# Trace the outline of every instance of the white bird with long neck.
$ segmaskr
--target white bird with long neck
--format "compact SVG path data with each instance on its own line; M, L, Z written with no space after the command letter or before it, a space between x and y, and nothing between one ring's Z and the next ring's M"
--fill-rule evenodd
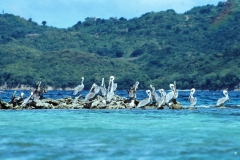
M156 91L154 86L151 84L150 87L152 89L151 94L153 99L156 101L158 100L159 96Z
M166 91L165 93L164 89L159 89L159 91L161 95L157 100L157 108L160 108L163 104L165 102L166 96Z
M140 108L145 106L150 103L151 103L152 99L151 91L150 90L146 90L146 92L148 96L148 98L141 100L138 104L136 108Z
M33 98L33 92L31 90L30 96L24 99L23 104L22 102L21 106L25 106L27 104L32 102L33 100L32 96Z
M230 101L227 90L223 90L223 94L226 96L219 99L218 100L216 105L218 106L222 106L226 101Z
M115 76L114 78L114 76L110 76L112 77L112 91L114 92L117 88L117 83L114 83Z
M81 84L76 87L75 88L73 94L73 95L77 95L79 91L80 93L84 88L84 83L83 85L84 79L84 77L82 77L81 80Z
M139 83L137 80L136 83L131 87L130 88L129 90L128 88L128 93L129 97L132 101L133 98L135 101L136 97L136 94Z
M176 88L176 81L174 81L174 97L172 98L177 99L178 97L178 92Z
M42 78L40 80L36 85L36 91L39 92L41 88Z
M165 93L164 89L159 89L159 90L161 97L165 97L166 95L166 91Z
M87 100L89 100L95 97L98 92L99 91L95 91L98 90L98 86L94 83L91 88L89 92L86 96L85 98L85 102Z
M102 82L100 88L100 92L103 97L107 96L106 95L107 90L106 89L104 81L104 78L102 78Z
M114 76L110 76L108 88L108 92L113 92L113 86L114 80Z
M170 92L166 94L166 98L165 101L168 105L169 101L171 101L174 97L174 90L175 92L174 88L174 84L170 84L169 87L170 85L171 91Z
M107 97L107 101L111 101L114 96L114 91L115 91L117 87L117 83L114 83L114 76L110 76L109 84L108 89Z
M195 106L197 102L197 98L195 97L193 97L193 95L195 92L195 88L192 88L190 92L189 98L190 102L190 107L194 107Z

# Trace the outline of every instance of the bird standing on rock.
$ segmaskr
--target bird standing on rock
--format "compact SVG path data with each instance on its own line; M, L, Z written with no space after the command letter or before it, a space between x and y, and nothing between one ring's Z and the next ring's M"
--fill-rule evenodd
M79 91L80 93L84 88L84 83L83 85L84 79L84 77L82 77L81 80L81 84L76 87L75 88L73 94L73 95L77 95Z
M151 92L150 90L146 90L146 92L149 97L140 101L137 106L136 108L140 108L145 106L150 103L151 103L152 99Z
M153 99L156 101L158 101L156 100L160 97L159 96L156 91L154 86L151 84L150 87L152 90L151 94Z
M128 92L128 94L131 101L133 99L136 100L136 96L137 90L139 84L138 80L132 87L129 87L131 88L127 90Z
M91 88L88 94L86 95L85 100L90 100L96 96L99 91L99 86L94 83Z
M109 84L108 89L107 97L107 101L110 102L114 96L114 91L115 91L117 87L117 83L114 83L114 76L110 76Z
M107 96L106 95L107 90L106 89L104 81L104 78L102 78L102 83L100 87L100 92L103 97Z
M166 94L166 96L165 101L168 106L169 104L169 102L173 99L174 95L174 85L172 84L168 85L170 86L171 90L170 92Z
M157 106L158 110L164 103L166 98L166 91L165 93L164 89L159 89L159 91L161 95L157 100Z

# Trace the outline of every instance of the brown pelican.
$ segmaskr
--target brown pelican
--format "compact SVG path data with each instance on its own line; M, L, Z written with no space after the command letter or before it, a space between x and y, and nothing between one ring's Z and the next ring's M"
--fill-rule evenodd
M165 96L164 97L166 96L166 91L165 93L164 89L159 89L159 90L161 97Z
M168 85L170 86L171 90L170 92L166 94L166 98L165 101L168 105L169 101L171 101L174 97L174 85L172 84Z
M217 105L217 106L221 106L222 105L227 101L229 101L229 98L227 90L223 90L223 95L224 93L225 97L223 97L219 99L218 98Z
M111 101L111 100L114 96L114 91L115 91L117 87L117 83L114 83L114 76L110 76L109 84L108 89L107 97L107 101Z
M113 87L112 85L113 93L117 88L117 83L114 83L114 82L115 77L114 76L110 76L112 77L112 83Z
M149 97L140 101L137 106L137 108L139 108L145 106L151 102L152 100L151 91L150 90L146 90L146 94L147 93Z
M109 83L107 91L110 92L112 84L111 86L112 83L112 79L114 79L112 77L114 76L110 76Z
M41 86L38 87L38 88L33 91L33 99L36 101L40 99L41 97L42 99L43 94L46 93L47 93L47 91L45 87Z
M94 83L91 88L88 94L86 95L85 100L89 100L95 97L98 92L99 90L99 86L98 86ZM97 89L98 91L96 91Z
M94 90L95 94L98 94L100 90L100 85L99 87L96 83L95 86Z
M117 87L117 83L114 83L115 76L114 78L114 76L110 76L109 84L108 88L108 92L114 91L113 92L115 91Z
M42 77L40 80L36 85L36 91L39 92L40 92L40 88L41 90L40 86L41 88Z
M161 95L162 96L158 98L157 101L157 108L160 108L163 104L165 101L166 95L166 91L165 93L164 89L159 89L159 91Z
M178 97L178 92L176 88L176 81L174 81L174 97L172 98L177 99Z
M16 96L16 92L15 90L12 96L10 101L8 102L15 105L17 103L21 102L23 99L24 94L22 91L21 94L18 96Z
M81 80L81 84L76 87L75 88L73 94L73 95L77 95L79 91L80 93L84 88L84 83L83 85L84 79L84 77L82 77Z
M130 99L134 99L135 101L136 97L136 94L139 83L138 80L132 87L131 86L129 90L128 88L128 94Z
M152 90L151 94L154 100L157 101L157 100L159 97L159 96L156 91L154 86L151 84L150 87Z
M100 87L100 92L103 97L107 96L106 95L106 91L107 93L104 81L104 78L102 78L102 83Z
M196 105L197 99L196 97L193 97L193 95L195 92L195 88L192 88L189 96L190 103L190 107L194 107Z

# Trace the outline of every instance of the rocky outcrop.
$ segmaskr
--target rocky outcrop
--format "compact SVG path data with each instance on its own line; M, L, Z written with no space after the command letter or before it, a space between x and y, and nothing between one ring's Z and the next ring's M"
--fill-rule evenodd
M64 98L55 100L50 98L34 101L23 106L22 107L22 102L11 104L7 103L7 102L0 101L0 109L131 109L136 107L139 102L135 99L134 103L129 100L126 98L115 95L111 102L107 102L105 97L103 97L98 95L92 100L84 100L84 98L80 96L75 98L69 97ZM156 103L152 103L152 104L143 107L143 109L156 109L157 107ZM172 106L169 106L173 109L182 109L182 107L180 103L174 104L174 102ZM165 106L162 106L163 110Z

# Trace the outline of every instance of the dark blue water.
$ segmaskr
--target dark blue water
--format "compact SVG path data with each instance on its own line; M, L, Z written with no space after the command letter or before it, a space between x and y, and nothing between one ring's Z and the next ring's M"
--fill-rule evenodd
M193 110L172 110L168 109L164 110L158 110L152 109L148 110L136 109L110 110L92 110L84 109L76 110L72 109L60 110L0 110L0 159L6 160L45 159L69 159L73 160L86 159L148 159L146 160L159 159L169 160L176 159L194 159L198 160L207 159L227 160L240 159L240 108L231 106L239 106L239 92L229 92L230 100L226 105L227 108L223 109L212 107L208 107L216 104L217 99L223 96L221 92L201 92L197 91L195 95L198 99L197 106L203 106ZM44 96L56 99L71 96L72 91L50 91ZM189 92L184 91L180 91L178 101L188 107L188 99ZM7 91L1 98L8 101L13 91ZM138 100L147 97L145 91L139 91L138 96ZM117 90L116 94L126 97L126 92ZM28 92L24 91L27 97ZM84 91L83 96L88 92Z

